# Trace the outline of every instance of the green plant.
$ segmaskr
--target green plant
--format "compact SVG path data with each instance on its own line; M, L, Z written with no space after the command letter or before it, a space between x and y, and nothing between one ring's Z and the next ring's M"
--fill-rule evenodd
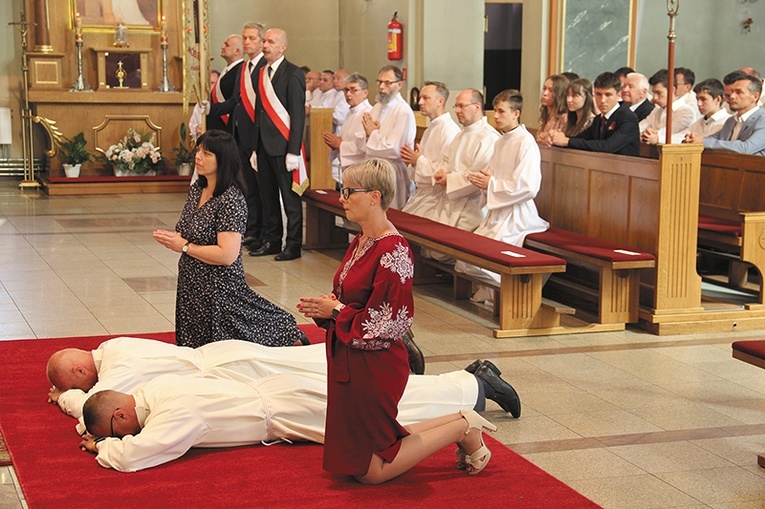
M82 131L75 136L73 140L63 136L63 141L59 141L59 158L62 164L74 165L81 164L90 160L92 155L84 148L87 142Z
M141 133L130 127L126 136L116 144L110 146L102 159L107 164L122 172L127 172L131 174L144 175L151 171L160 172L163 167L164 159L159 151L153 144L155 137L154 133Z
M180 137L181 139L178 147L171 149L171 153L176 154L175 167L178 168L184 164L194 164L196 144L189 134L185 123L181 123L180 130Z

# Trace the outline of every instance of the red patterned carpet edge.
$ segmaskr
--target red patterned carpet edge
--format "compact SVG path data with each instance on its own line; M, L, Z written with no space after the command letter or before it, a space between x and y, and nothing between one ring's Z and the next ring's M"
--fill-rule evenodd
M92 455L80 451L73 420L46 402L48 385L44 370L47 360L54 351L65 347L94 348L101 342L114 336L0 341L1 374L0 379L0 429L5 439L29 508L89 507L151 507L180 508L206 506L239 507L385 508L402 506L439 509L444 506L533 508L595 508L599 506L491 438L486 440L494 455L488 468L478 476L469 476L454 468L454 454L450 447L424 461L407 474L381 486L363 486L347 478L332 475L321 470L322 446L314 444L280 444L267 447L260 445L227 449L194 449L180 459L158 467L135 473L121 473L100 467ZM135 335L169 342L175 341L173 332ZM306 331L311 338L315 331Z

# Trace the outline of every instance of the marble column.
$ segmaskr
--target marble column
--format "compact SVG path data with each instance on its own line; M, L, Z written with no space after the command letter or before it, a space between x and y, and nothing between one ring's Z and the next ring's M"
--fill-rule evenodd
M51 45L48 18L48 5L47 0L34 0L35 10L35 20L36 24L35 35L35 41L34 52L53 52L53 48Z

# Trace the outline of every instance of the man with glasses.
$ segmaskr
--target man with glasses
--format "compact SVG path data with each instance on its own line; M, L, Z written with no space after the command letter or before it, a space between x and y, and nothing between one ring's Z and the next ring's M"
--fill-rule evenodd
M408 213L435 220L436 208L444 193L444 187L434 185L434 175L444 164L444 157L450 144L459 131L459 127L452 119L450 114L446 112L445 105L449 92L444 83L427 81L422 88L419 99L420 111L429 118L430 124L423 134L421 142L414 149L406 145L402 147L401 154L402 161L407 164L408 175L415 183L415 192L402 210Z
M416 131L416 124L413 112L400 93L403 83L403 73L398 67L391 65L386 65L379 71L377 80L378 90L377 101L371 111L363 114L362 121L366 137L366 158L375 157L388 160L396 168L397 178L397 184L394 198L390 207L397 210L401 210L408 200L412 190L413 184L406 171L406 165L401 158L401 150L406 145L413 148Z
M479 173L487 168L494 152L494 145L501 135L488 122L484 114L484 99L482 93L475 89L467 89L459 93L455 101L454 109L459 123L465 128L452 140L445 157L445 165L434 174L435 184L445 187L445 192L437 207L435 219L442 223L457 227L469 231L475 231L485 215L485 209L482 204L482 192L480 188L471 183L468 178L469 174Z
M362 116L373 108L368 100L368 80L362 75L355 73L347 77L343 90L345 100L349 106L349 110L338 134L326 132L323 135L324 142L331 148L330 161L338 160L341 171L351 165L366 159L366 134L362 122Z

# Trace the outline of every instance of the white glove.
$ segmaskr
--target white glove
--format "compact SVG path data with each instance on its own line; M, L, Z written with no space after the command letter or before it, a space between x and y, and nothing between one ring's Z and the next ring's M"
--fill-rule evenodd
M210 102L206 100L202 100L199 104L203 110L205 115L209 115L210 113Z
M291 154L286 154L286 169L290 172L298 169L299 165L299 155Z
M258 170L257 159L257 155L255 151L252 151L252 153L249 159L250 164L253 170L257 172Z

